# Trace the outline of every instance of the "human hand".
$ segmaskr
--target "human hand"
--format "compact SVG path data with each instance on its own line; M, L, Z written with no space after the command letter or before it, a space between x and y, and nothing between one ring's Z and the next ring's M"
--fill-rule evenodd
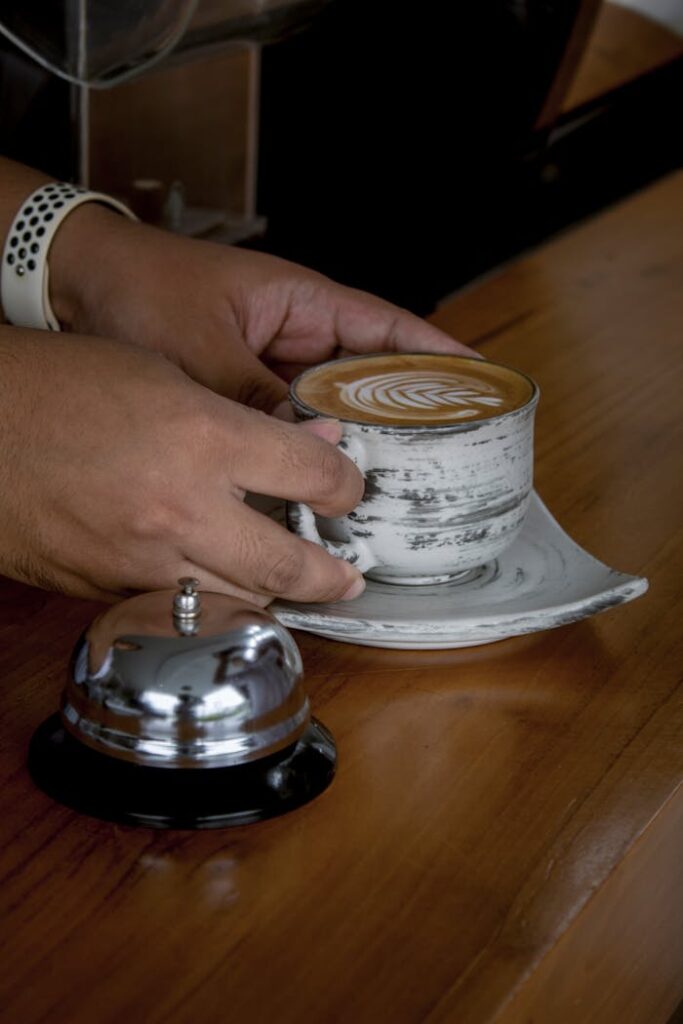
M391 350L475 354L425 321L378 298L338 284L310 270L264 254L184 238L140 224L134 224L104 208L89 203L69 216L55 239L51 255L52 306L67 329L128 341L163 353L198 382L236 401L271 412L288 393L282 377L289 379L303 366L317 363L337 355ZM277 366L279 377L266 368L263 361ZM97 259L88 262L88 253L97 253Z
M237 594L264 606L276 595L303 601L344 599L362 591L363 581L356 569L295 536L243 503L246 490L306 502L323 515L337 515L352 509L362 496L363 480L356 467L333 446L340 436L337 424L321 421L302 427L288 424L225 399L196 384L166 360L134 346L78 336L0 327L0 392L3 414L0 444L0 572L32 584L81 596L109 598L129 591L171 588L182 575L198 576L205 589Z

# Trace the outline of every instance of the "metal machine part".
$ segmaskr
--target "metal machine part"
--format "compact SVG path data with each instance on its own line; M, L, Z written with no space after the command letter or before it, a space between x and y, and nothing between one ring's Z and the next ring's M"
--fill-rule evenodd
M73 84L97 88L107 88L126 81L153 68L179 49L185 54L226 45L236 40L264 41L279 37L311 16L327 0L116 0L61 0L48 4L38 0L4 0L0 14L0 33L44 69Z

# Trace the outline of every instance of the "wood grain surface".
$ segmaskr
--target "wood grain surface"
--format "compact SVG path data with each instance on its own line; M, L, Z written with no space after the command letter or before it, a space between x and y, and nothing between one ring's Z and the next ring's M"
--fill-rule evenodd
M683 55L683 39L672 30L642 13L612 2L602 2L593 28L562 104L562 109L565 113L601 98L676 59Z
M529 371L541 385L535 476L540 494L575 540L615 568L649 576L651 589L642 599L587 621L545 633L459 651L382 651L298 635L315 713L336 735L339 775L322 798L284 818L227 831L166 833L121 827L75 815L34 790L24 763L33 728L56 706L70 649L96 607L6 582L0 587L2 906L0 1017L15 1024L52 1021L88 1024L275 1021L495 1024L654 1024L665 1021L683 994L683 750L681 552L681 326L683 322L683 175L677 175L597 217L461 294L438 311L437 322L487 355Z

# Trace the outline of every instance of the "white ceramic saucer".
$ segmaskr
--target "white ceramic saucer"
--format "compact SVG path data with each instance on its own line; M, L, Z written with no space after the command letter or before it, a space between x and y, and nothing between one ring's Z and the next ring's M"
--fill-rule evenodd
M568 624L638 597L647 590L648 580L618 572L599 562L570 539L534 493L523 531L513 545L496 561L470 575L465 581L418 587L382 584L368 580L366 591L356 600L331 604L301 604L279 601L270 608L283 625L337 640L369 646L408 649L443 649L477 645Z

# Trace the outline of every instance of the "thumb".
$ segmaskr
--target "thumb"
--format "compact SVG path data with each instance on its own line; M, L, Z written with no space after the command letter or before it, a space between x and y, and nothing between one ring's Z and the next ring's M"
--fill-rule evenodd
M264 365L262 361L241 342L230 347L229 359L221 360L221 365L208 380L205 373L203 383L217 393L236 402L270 414L287 399L288 387L286 383Z

